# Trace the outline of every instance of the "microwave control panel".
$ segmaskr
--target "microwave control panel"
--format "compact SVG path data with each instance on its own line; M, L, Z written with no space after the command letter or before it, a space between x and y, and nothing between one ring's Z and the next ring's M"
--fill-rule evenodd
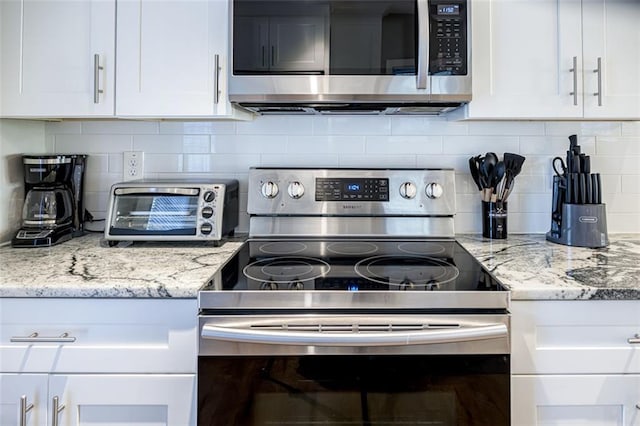
M429 69L431 75L467 75L467 12L466 1L430 1L429 11L430 17L430 60Z

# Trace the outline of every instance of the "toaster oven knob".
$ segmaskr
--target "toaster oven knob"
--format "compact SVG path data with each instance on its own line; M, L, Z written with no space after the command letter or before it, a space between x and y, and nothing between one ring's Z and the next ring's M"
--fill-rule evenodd
M302 197L304 195L305 189L303 185L299 182L298 181L294 181L289 184L288 189L288 193L290 197L294 199L298 199Z
M442 187L439 183L433 182L427 185L425 189L426 196L431 199L436 199L442 196L443 192L443 188Z
M269 181L268 181L262 184L262 186L261 191L263 196L270 199L275 198L278 194L279 190L278 186L275 182Z
M399 191L401 196L406 199L412 199L416 196L417 192L417 189L415 184L411 182L404 182L400 187Z
M207 206L203 208L201 213L203 217L207 219L212 217L214 212L213 208L209 206Z
M206 191L203 196L205 202L213 202L216 196L215 192L211 191Z
M209 223L203 223L200 228L200 232L204 235L210 235L213 229L212 225Z

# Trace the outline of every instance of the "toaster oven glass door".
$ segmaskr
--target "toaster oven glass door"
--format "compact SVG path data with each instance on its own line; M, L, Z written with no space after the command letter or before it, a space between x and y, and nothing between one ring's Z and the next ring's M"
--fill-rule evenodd
M197 191L193 195L171 194L128 194L118 195L115 199L110 226L110 235L196 235L197 225L197 215L199 196Z

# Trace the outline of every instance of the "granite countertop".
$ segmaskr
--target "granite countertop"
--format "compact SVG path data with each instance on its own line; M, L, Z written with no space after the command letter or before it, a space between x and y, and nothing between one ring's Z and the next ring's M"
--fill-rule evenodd
M510 290L512 300L640 300L640 234L619 234L609 235L610 244L606 247L595 249L565 246L546 241L543 233L533 235L510 235L506 240L490 240L477 236L457 236L458 241Z
M230 238L219 247L198 243L137 243L133 245L120 243L117 247L108 247L101 234L90 234L49 248L17 249L6 246L0 248L0 297L91 297L114 298L196 298L199 290L242 244L244 237ZM544 234L530 235L511 235L505 240L489 240L478 236L458 235L457 240L509 289L513 300L640 300L640 234L610 235L610 244L607 248L595 249L562 246L545 241Z
M40 297L163 298L196 298L198 291L216 271L242 244L243 238L232 238L216 248L210 243L137 243L133 245L121 243L114 247L109 247L100 234L89 234L49 248L12 248L7 246L0 248L0 297Z

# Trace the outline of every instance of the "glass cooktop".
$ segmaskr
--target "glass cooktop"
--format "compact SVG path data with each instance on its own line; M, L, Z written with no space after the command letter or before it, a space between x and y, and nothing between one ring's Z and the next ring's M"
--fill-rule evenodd
M202 290L224 292L302 292L307 291L374 292L502 292L506 290L455 240L344 240L336 239L306 240L248 240L235 256L220 270L218 275Z

